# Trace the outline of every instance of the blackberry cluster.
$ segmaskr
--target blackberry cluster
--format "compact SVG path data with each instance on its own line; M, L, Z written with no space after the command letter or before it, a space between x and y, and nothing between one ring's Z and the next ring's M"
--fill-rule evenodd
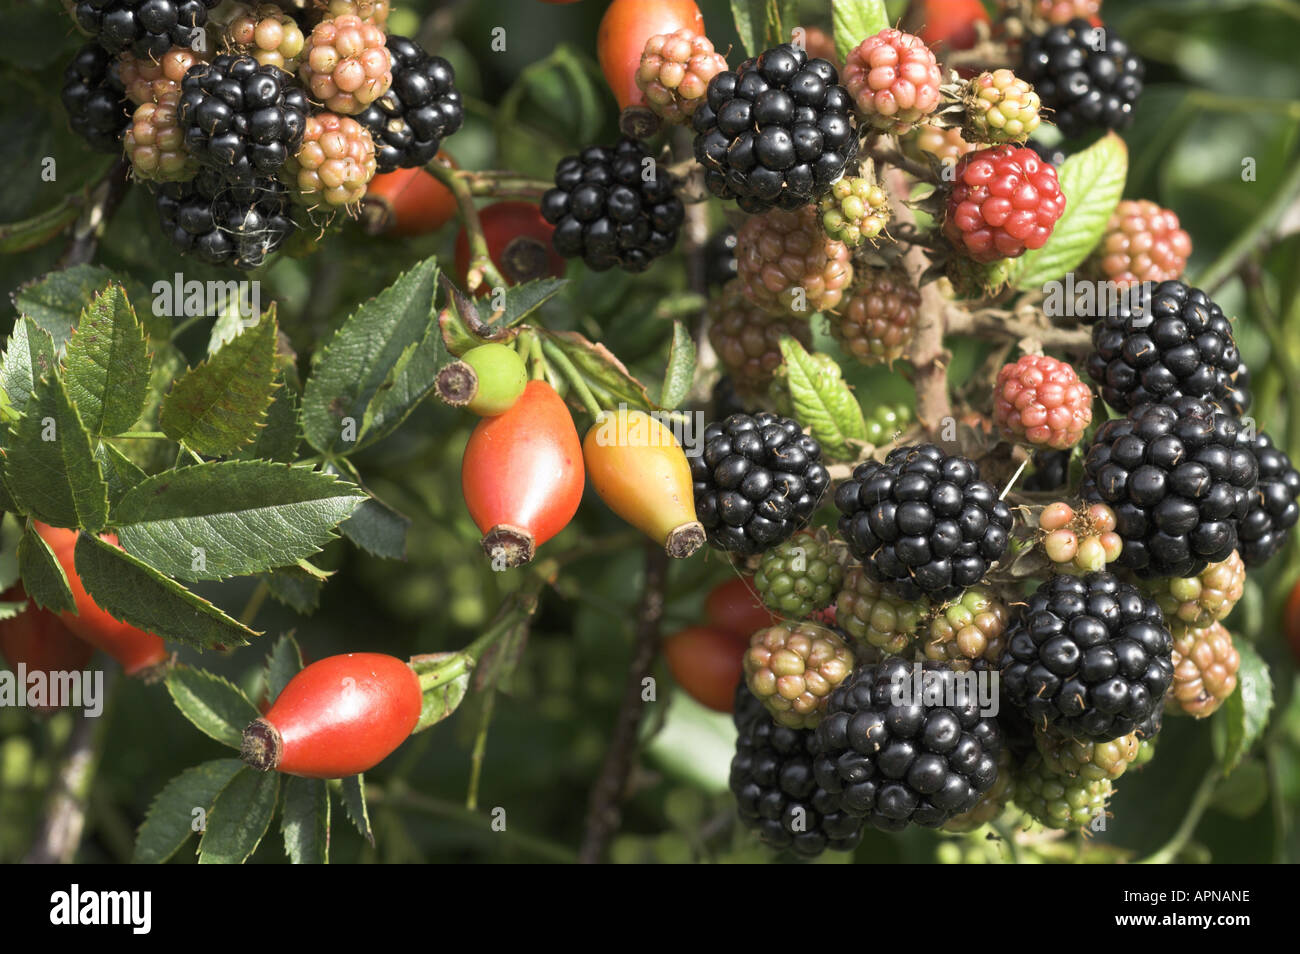
M737 260L736 256L737 236L734 228L726 227L715 234L708 240L703 251L706 286L711 289L723 287L737 276Z
M1052 27L1043 33L1025 37L1022 48L1023 64L1019 73L1032 84L1046 106L1052 110L1052 119L1066 137L1076 137L1095 127L1120 130L1131 125L1136 103L1143 89L1144 65L1121 37L1108 27L1093 27L1087 20L1076 18L1066 24Z
M455 77L451 64L441 57L430 55L411 39L398 35L388 35L386 45L392 59L392 84L388 91L355 117L370 130L375 143L378 172L385 173L396 169L422 166L435 157L443 139L460 130L464 117L461 95L454 85Z
M226 182L214 169L202 169L192 181L165 183L159 189L155 202L163 232L177 249L210 264L249 269L257 267L291 235L296 227L291 215L288 189L278 179L266 178L240 184Z
M177 119L184 130L186 149L200 164L217 169L226 180L243 183L277 174L300 146L310 108L306 95L278 66L262 65L251 56L222 54L209 64L199 63L187 72L182 83Z
M777 206L790 211L823 195L856 158L858 147L852 100L831 63L822 59L810 59L803 50L784 43L742 63L737 70L718 73L709 83L706 101L693 115L695 157L705 169L705 182L710 192L721 199L735 198L743 211L762 212Z
M1025 481L1024 486L1027 491L1043 492L1052 491L1066 486L1069 481L1069 473L1072 450L1036 449L1031 456L1032 471Z
M1236 418L1197 398L1182 397L1164 404L1140 404L1124 418L1107 421L1098 430L1084 460L1083 496L1087 501L1109 503L1116 516L1116 530L1124 544L1117 562L1143 577L1189 577L1198 574L1210 563L1226 559L1239 544L1238 529L1254 501L1259 469L1255 454L1242 440L1242 427Z
M818 753L814 731L779 727L742 683L737 692L734 717L738 730L736 751L731 764L729 781L743 824L757 831L761 840L775 849L787 849L808 859L828 850L851 851L860 841L863 821L840 810L834 797L817 783L812 764Z
M66 70L61 96L72 129L97 151L115 153L120 150L121 137L130 120L131 108L123 87L112 70L113 60L102 47L94 43L88 43L79 50Z
M629 272L644 272L654 259L670 251L676 243L678 230L684 218L684 205L674 194L671 177L655 163L655 174L647 178L644 174L649 155L639 142L624 139L612 148L592 147L558 162L555 177L556 186L542 195L541 212L546 221L555 226L551 244L565 258L581 257L592 270L603 271L617 265Z
M1068 153L1059 146L1049 147L1031 138L1026 145L1033 150L1046 162L1059 170L1068 157Z
M926 704L907 697L914 689L914 664L895 658L858 670L833 693L816 734L819 753L813 765L817 784L837 798L840 809L848 815L862 817L879 829L897 831L912 823L935 828L972 808L997 779L1002 739L997 719L981 714L977 700L956 698L954 705ZM953 676L951 670L926 664L922 678L943 679Z
M796 422L764 411L753 415L737 414L705 427L703 452L690 458L697 516L706 530L709 542L717 548L747 556L767 549L787 539L810 519L831 480L821 458L821 447L813 437L804 434Z
M1258 463L1258 482L1245 515L1238 526L1239 546L1242 560L1249 567L1262 565L1281 549L1300 515L1297 499L1300 494L1300 475L1285 452L1275 446L1267 434L1260 431L1253 440L1244 439L1243 443L1250 447Z
M1119 296L1116 310L1102 316L1092 330L1093 351L1086 366L1106 403L1123 414L1139 404L1187 396L1215 401L1235 413L1242 413L1230 396L1236 386L1233 379L1241 364L1229 321L1205 292L1171 279L1153 287L1138 286Z
M1172 639L1156 602L1109 572L1081 576L1055 575L1039 586L1010 629L1001 680L1011 704L1024 710L1037 729L1104 743L1133 732L1159 709L1173 678Z
M1012 521L1011 512L992 486L979 478L978 467L965 457L949 456L933 444L902 446L889 453L884 462L866 461L836 490L835 503L840 512L839 531L872 578L909 600L923 595L942 600L953 598L982 579L992 565L1006 553Z
M158 60L173 46L190 47L193 32L206 24L209 10L217 6L220 0L79 0L74 9L76 19L81 28L92 34L100 45L111 54L129 50L139 56Z

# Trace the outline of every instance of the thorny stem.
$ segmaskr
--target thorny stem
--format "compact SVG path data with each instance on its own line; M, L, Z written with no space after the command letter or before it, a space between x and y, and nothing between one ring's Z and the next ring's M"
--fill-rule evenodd
M507 283L492 261L487 241L468 181L460 176L451 166L436 158L425 165L425 169L451 191L457 203L459 214L467 234L471 255L467 278L468 292L473 293L486 281L490 287L506 287Z
M1220 769L1215 765L1206 774L1190 803L1187 811L1178 829L1165 845L1137 863L1142 864L1167 864L1172 862L1190 839L1209 804L1217 787L1220 776Z
M553 182L525 177L516 172L507 170L457 170L455 176L464 181L471 195L499 198L514 198L535 199L554 186Z
M938 185L940 181L938 174L930 165L915 161L905 156L896 149L883 148L874 150L870 156L878 165L883 164L902 169L919 180Z

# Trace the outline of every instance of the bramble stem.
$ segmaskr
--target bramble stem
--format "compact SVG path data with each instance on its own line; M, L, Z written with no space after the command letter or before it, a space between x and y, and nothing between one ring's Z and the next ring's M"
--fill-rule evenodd
M508 284L492 261L488 244L469 184L449 165L435 158L425 165L425 169L451 191L457 203L460 218L467 234L471 253L467 279L467 291L472 294L487 281L491 287L505 288Z
M571 385L593 420L599 419L602 413L602 409L579 372L559 347L547 339L541 338L542 348L548 360L557 367Z

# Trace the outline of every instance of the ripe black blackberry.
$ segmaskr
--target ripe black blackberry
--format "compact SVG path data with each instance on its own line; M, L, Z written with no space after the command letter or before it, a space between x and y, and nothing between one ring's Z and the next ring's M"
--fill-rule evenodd
M1069 467L1072 454L1072 450L1039 449L1034 451L1031 456L1032 473L1025 480L1024 489L1028 491L1052 491L1066 486L1069 481Z
M907 600L927 596L940 600L952 599L980 580L1006 551L1013 520L1009 509L991 485L980 479L977 466L965 457L949 456L933 444L899 446L883 462L866 461L836 490L835 503L840 512L839 531L870 577Z
M813 437L804 434L796 422L764 411L753 415L737 414L705 427L703 452L690 458L697 516L706 530L709 542L719 549L747 556L780 544L809 521L831 480L821 460L821 447Z
M734 228L726 227L712 236L706 244L703 253L706 286L711 289L720 288L737 276L737 261L736 256L737 236Z
M815 733L820 752L813 765L817 783L837 798L840 809L885 830L900 830L910 823L934 828L972 808L997 779L997 758L1003 743L996 717L981 715L978 700L955 697L955 705L927 704L914 699L914 664L892 657L879 664L858 669L832 694L825 714ZM927 664L922 679L949 679L956 674L946 668Z
M1068 153L1059 146L1049 147L1031 138L1025 144L1032 149L1045 161L1059 170L1068 157Z
M310 107L305 93L287 73L272 65L261 65L252 56L223 54L208 64L198 63L184 75L177 118L185 132L185 147L200 164L217 169L225 179L242 183L277 174L301 143Z
M784 43L742 63L738 70L719 73L709 83L706 102L693 115L695 157L706 170L705 181L711 193L721 198L735 198L742 210L759 213L776 206L789 211L820 197L856 158L858 146L852 100L833 65L824 59L809 59L804 51Z
M559 161L555 175L556 186L543 194L540 209L545 220L555 226L551 244L565 258L581 257L593 270L602 271L617 265L630 272L643 272L654 259L673 249L684 214L683 203L674 194L671 176L649 157L641 143L625 139L612 148L591 147Z
M1088 359L1087 369L1107 404L1122 413L1141 403L1165 401L1182 396L1209 399L1231 410L1234 379L1242 364L1229 321L1205 292L1172 279L1151 287L1145 284L1120 295L1114 310L1102 316L1092 329L1093 352Z
M1104 742L1132 733L1158 710L1173 679L1172 638L1157 603L1109 572L1099 572L1080 577L1064 574L1052 576L1036 590L1013 623L1002 665L1002 682L1009 702L1025 711L1036 728L1078 738Z
M1207 402L1183 396L1164 404L1140 404L1124 418L1107 421L1099 428L1085 458L1082 491L1085 501L1106 503L1114 510L1123 548L1117 563L1144 577L1187 577L1199 574L1209 563L1224 560L1239 545L1238 527L1248 512L1259 476L1255 454L1241 442L1240 421Z
M138 56L158 60L173 46L190 47L194 32L206 24L209 10L217 6L220 0L80 0L73 9L79 25L94 36L99 44L110 53L118 53L129 49Z
M722 420L734 414L748 414L753 413L754 409L748 401L742 399L737 392L734 380L727 374L719 378L712 391L710 403L712 419Z
M812 767L817 753L815 732L778 726L742 684L738 692L735 719L738 730L736 752L731 763L730 784L742 823L756 831L765 843L777 849L788 849L802 857L812 858L827 850L851 851L861 839L862 820L839 810L836 799L818 785ZM740 699L743 692L753 703Z
M259 179L247 184L225 182L215 169L205 168L190 182L162 184L156 196L155 203L164 234L181 253L193 255L206 263L248 269L257 267L292 234L297 227L291 217L289 191L281 182L273 178Z
M1136 103L1143 89L1144 65L1121 37L1108 27L1094 27L1086 20L1077 18L1064 25L1053 26L1044 33L1027 35L1022 44L1022 69L1016 72L1032 84L1045 106L1050 107L1052 120L1066 137L1080 136L1091 128L1124 129L1131 125Z
M392 83L388 92L370 105L355 118L371 131L375 143L378 173L390 172L398 168L422 166L435 157L444 139L457 132L462 126L464 115L461 95L455 86L454 69L447 60L427 53L411 39L398 35L389 35L385 43L392 57Z
M1218 402L1230 413L1238 417L1244 416L1253 402L1253 395L1250 389L1250 371L1242 359L1238 365L1237 371L1232 375L1227 385L1220 392Z
M1241 443L1251 448L1258 463L1258 481L1246 514L1238 526L1239 541L1238 546L1242 559L1248 567L1260 566L1281 550L1300 514L1297 498L1300 494L1300 475L1285 452L1275 446L1269 435L1260 431L1252 440L1244 436Z
M99 45L89 42L79 50L65 71L61 96L72 129L97 151L116 153L121 151L121 137L130 121L132 107L113 68L113 58Z

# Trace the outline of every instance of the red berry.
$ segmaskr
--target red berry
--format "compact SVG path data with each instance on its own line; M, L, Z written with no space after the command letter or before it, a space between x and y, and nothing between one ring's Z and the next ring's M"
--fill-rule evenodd
M370 182L362 202L360 218L365 231L371 235L389 235L395 237L412 237L437 231L456 216L457 206L452 192L425 170L417 167L399 169L390 173L376 175Z
M647 41L653 36L672 33L680 29L687 29L702 36L705 32L702 14L694 0L613 0L603 16L598 29L597 50L602 71L621 109L644 103L642 94L636 82L636 76Z
M77 637L60 619L58 615L30 603L27 607L14 618L0 622L0 653L14 671L22 664L29 675L38 672L48 674L76 672L86 669L94 652L94 647ZM0 595L0 600L16 602L27 600L27 596L20 583ZM36 706L37 711L50 712L58 708L53 706ZM739 672L739 649L736 667Z
M548 277L557 278L565 275L566 262L552 246L551 239L554 227L545 221L537 205L522 201L505 201L492 204L480 210L480 220L488 246L490 257L507 282L517 284ZM463 227L457 237L455 249L455 267L462 286L466 288L470 259L469 238ZM493 290L484 283L476 290L479 295L487 295Z
M1065 210L1066 198L1060 189L1055 168L1043 160L1032 149L1009 144L968 153L957 162L944 225L945 235L970 258L978 262L1017 257L1029 249L1040 249L1048 240L1055 224Z
M475 428L466 447L462 463L462 489L469 513L483 534L484 552L507 568L530 562L537 548L565 528L577 511L585 483L581 444L571 416L562 399L547 382L532 379L512 408L499 416L484 418Z
M977 38L976 22L988 22L989 17L981 0L923 0L912 4L909 18L914 15L922 25L917 32L924 42L936 50L942 47L953 50L971 49Z
M705 98L709 82L716 75L728 69L725 58L715 51L709 39L688 29L681 29L673 33L653 36L647 41L636 76L636 83L650 109L669 123L686 124Z
M728 712L733 711L735 692L741 678L743 656L748 646L748 639L728 630L714 626L691 626L664 639L663 653L674 679L696 701L715 711Z
M365 772L381 762L408 738L418 722L422 706L422 693L417 675L402 659L378 653L354 653L328 657L304 668L287 683L265 714L245 728L240 758L256 769L312 778L341 778Z
M1101 276L1122 286L1148 281L1157 282L1176 279L1182 276L1192 249L1190 236L1181 228L1176 214L1148 200L1122 200L1112 214L1105 233L1094 254L1094 261Z
M1300 665L1300 580L1296 581L1290 592L1283 613L1283 626L1294 659Z
M942 74L934 54L920 37L890 27L864 40L848 54L843 75L843 82L865 120L875 128L900 133L906 132L938 107L941 97Z
M736 577L715 587L706 598L705 609L706 620L712 626L727 630L742 638L747 646L750 636L756 631L776 624L779 620L764 606L751 577Z
M1023 355L1019 360L1000 368L994 392L994 419L1008 437L1037 446L1061 450L1074 447L1091 421L1092 394L1072 366L1049 356Z

